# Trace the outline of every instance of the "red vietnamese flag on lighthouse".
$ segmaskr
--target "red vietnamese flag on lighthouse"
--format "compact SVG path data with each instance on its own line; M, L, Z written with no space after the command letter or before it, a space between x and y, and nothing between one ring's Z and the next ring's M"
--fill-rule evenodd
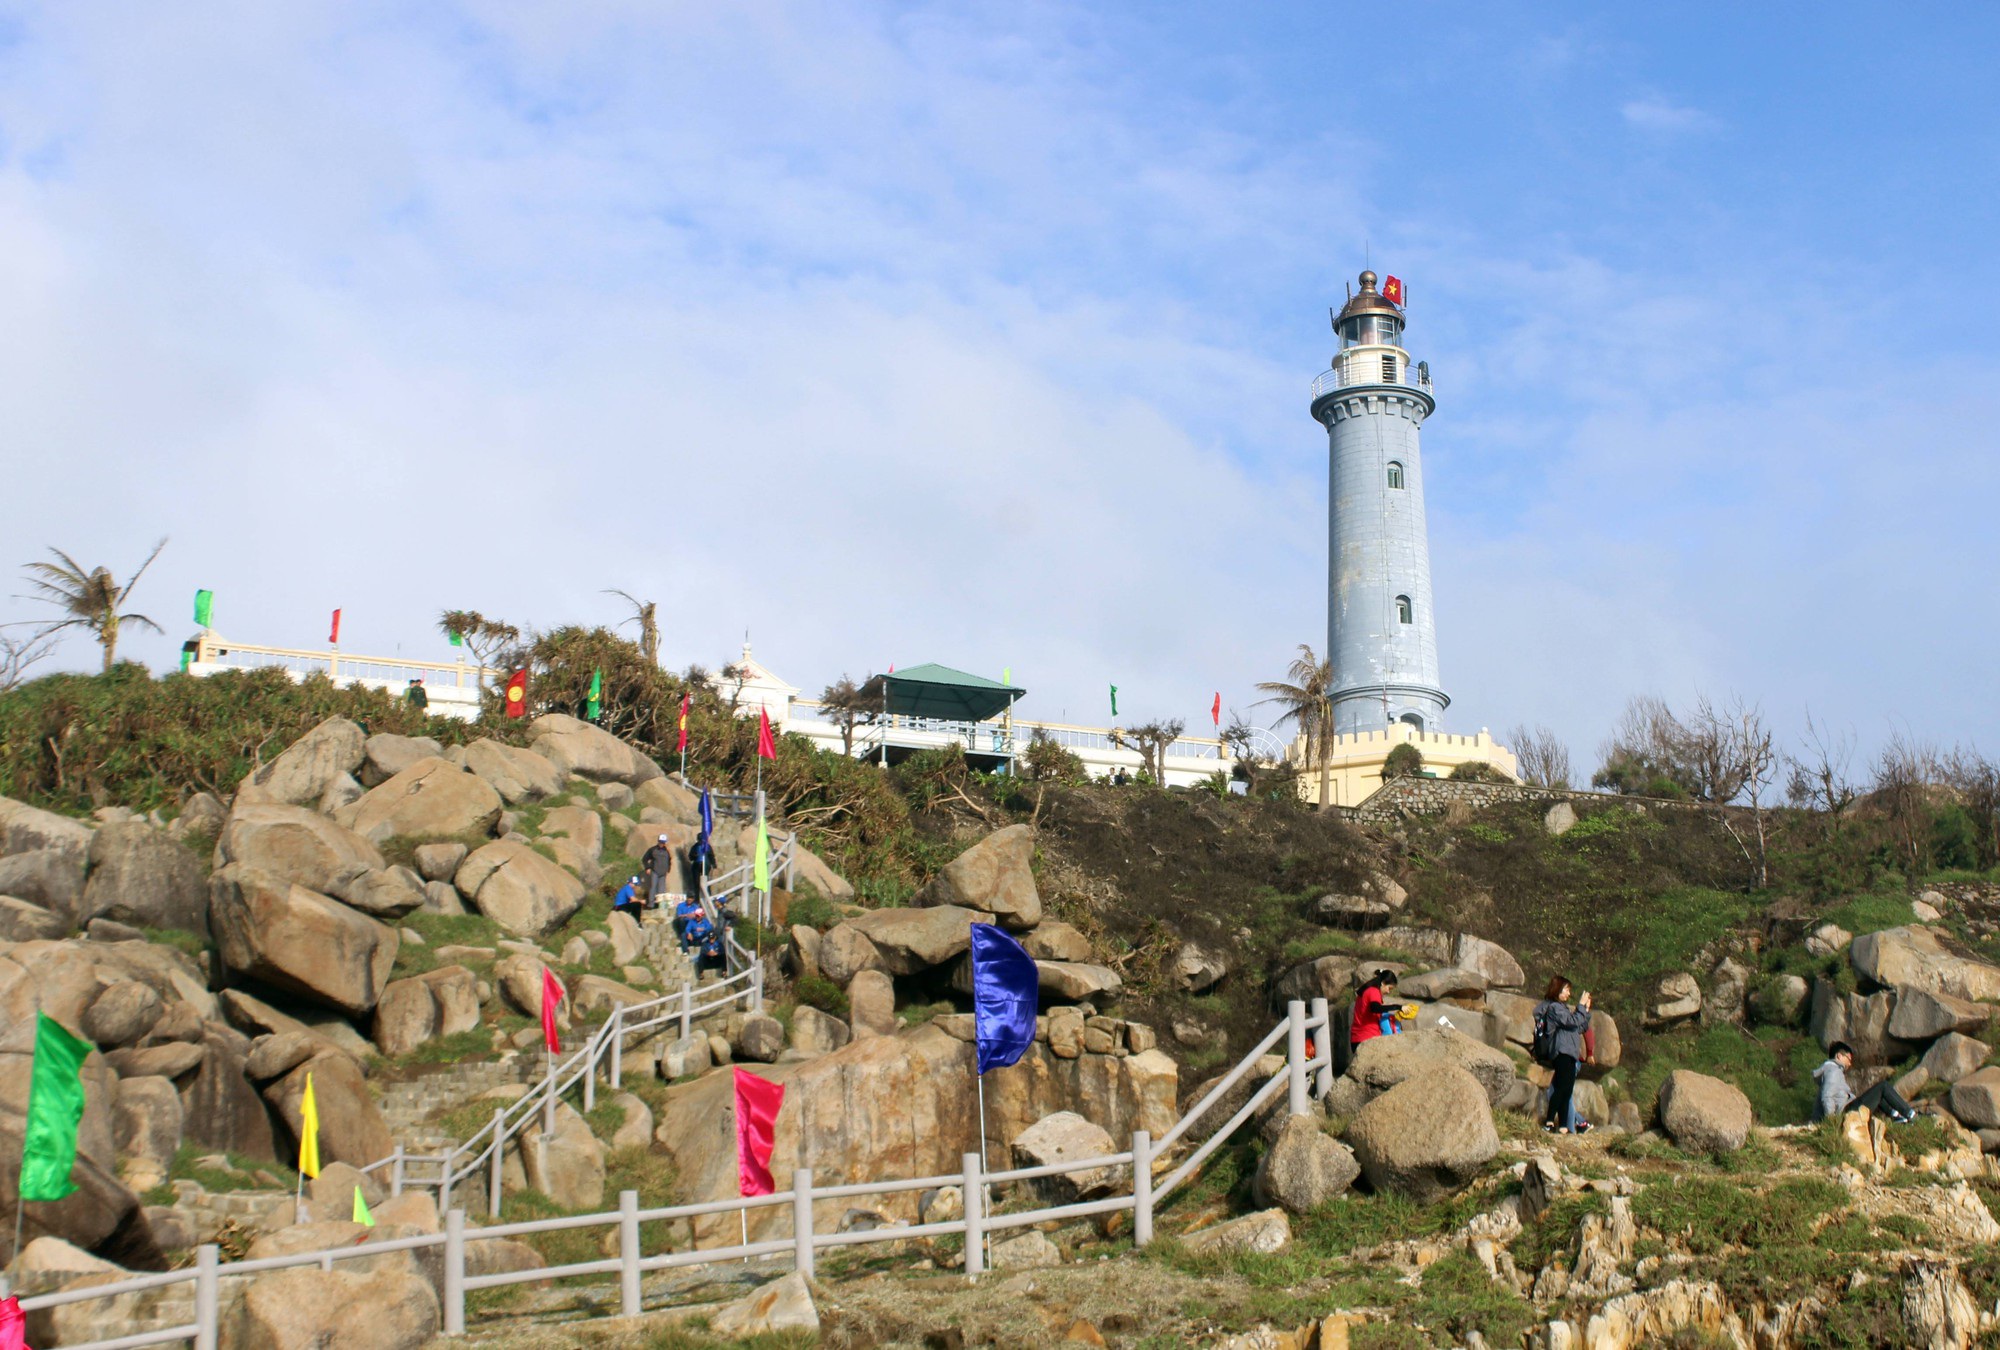
M1382 292L1384 299L1399 307L1403 306L1405 293L1404 284L1400 278L1391 275L1386 278L1383 285Z

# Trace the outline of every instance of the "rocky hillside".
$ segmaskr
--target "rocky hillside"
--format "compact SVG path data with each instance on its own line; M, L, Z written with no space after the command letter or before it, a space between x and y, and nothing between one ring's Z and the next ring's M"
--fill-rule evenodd
M1988 1256L2000 1144L1995 885L1967 874L1916 885L1867 867L1840 886L1796 860L1771 891L1744 890L1741 853L1708 816L1611 800L1489 810L1366 829L1291 805L1184 792L980 780L947 763L898 772L912 830L892 873L843 876L803 850L773 931L739 930L768 968L765 1012L727 1011L627 1047L623 1088L506 1155L503 1219L600 1210L629 1188L656 1204L735 1195L728 1065L747 1061L788 1088L773 1170L810 1165L820 1183L952 1172L979 1143L966 952L973 923L1001 923L1038 959L1043 995L1035 1045L1019 1065L987 1077L989 1146L1024 1165L1118 1148L1135 1127L1161 1135L1295 998L1326 997L1342 1019L1359 979L1388 964L1420 1011L1410 1034L1335 1053L1333 1086L1299 1119L1267 1107L1158 1218L1163 1241L1136 1253L1123 1216L1019 1236L994 1253L997 1276L968 1289L952 1239L843 1250L823 1260L819 1286L736 1298L766 1267L650 1285L649 1303L680 1306L642 1334L576 1320L603 1302L586 1286L492 1295L514 1329L479 1333L489 1344L710 1344L712 1329L808 1328L833 1345L1104 1343L1267 1346L1968 1344L1992 1334L2000 1272ZM34 1292L185 1261L202 1241L257 1256L438 1228L428 1196L395 1197L352 1167L466 1138L538 1076L540 972L554 968L572 991L570 1037L692 976L665 927L609 915L609 895L652 841L692 842L697 800L643 751L575 718L548 715L516 743L475 735L456 745L328 718L240 779L145 810L105 803L83 818L0 797L0 1129L0 1189L17 1166L35 1011L45 1011L94 1042L76 1196L30 1209L13 1277ZM231 1345L308 1344L359 1298L386 1310L383 1345L423 1345L437 1330L437 1271L386 1256L362 1274L288 1270L230 1289ZM1597 1132L1560 1141L1533 1128L1538 1079L1525 1054L1534 995L1554 971L1598 992L1597 1053L1577 1096ZM1810 1070L1833 1038L1857 1048L1856 1087L1891 1076L1926 1112L1912 1127L1863 1119L1807 1128ZM37 1346L185 1319L186 1308L144 1299L37 1315ZM955 1213L949 1187L823 1216L830 1227L893 1225ZM320 1103L323 1174L301 1215L290 1199L306 1074ZM561 1234L471 1243L481 1270L587 1258ZM724 1225L706 1220L648 1234L658 1246L714 1245ZM750 846L746 822L718 826L725 868ZM357 1186L378 1212L373 1231L345 1221Z

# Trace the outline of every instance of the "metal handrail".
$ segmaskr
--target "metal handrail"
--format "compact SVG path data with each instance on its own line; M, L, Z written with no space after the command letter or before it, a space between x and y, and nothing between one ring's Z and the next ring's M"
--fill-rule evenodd
M1346 378L1338 366L1323 372L1312 381L1311 397L1316 400L1326 394L1345 388L1388 387L1402 387L1418 390L1428 395L1434 392L1432 383L1421 374L1417 363L1399 362L1398 378L1391 380L1381 378L1380 365L1376 366L1373 378Z

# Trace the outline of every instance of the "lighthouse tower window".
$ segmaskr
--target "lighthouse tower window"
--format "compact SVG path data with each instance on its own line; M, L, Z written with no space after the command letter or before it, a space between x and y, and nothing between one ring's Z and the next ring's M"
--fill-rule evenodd
M1383 378L1385 383L1395 383L1397 378L1396 369L1396 357L1386 354L1383 358Z
M1399 461L1389 461L1387 468L1387 486L1392 489L1405 489L1404 465Z
M1396 599L1397 616L1400 623L1409 624L1413 622L1413 606L1411 598L1406 595L1398 595Z

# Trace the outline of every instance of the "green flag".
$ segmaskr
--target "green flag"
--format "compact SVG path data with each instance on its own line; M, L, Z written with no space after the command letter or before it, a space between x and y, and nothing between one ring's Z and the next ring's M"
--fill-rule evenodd
M181 652L179 668L182 673L187 673L193 662L194 652L185 649Z
M1011 667L1003 667L1003 685L1011 686Z
M213 591L208 589L198 589L195 595L194 608L194 621L203 628L209 628L212 623L213 601Z
M354 1190L352 1217L352 1222L364 1225L368 1227L374 1227L376 1223L365 1201L361 1188L357 1185Z
M463 647L463 635L459 632L453 631L448 634L449 644L453 647Z
M587 697L587 720L594 721L598 718L601 706L602 668L594 670Z
M57 1202L78 1190L69 1177L76 1159L80 1121L85 1108L85 1092L79 1070L94 1046L77 1037L43 1013L38 1014L20 1174L19 1199Z
M1118 686L1113 684L1109 686L1111 714L1114 718L1118 716L1117 700L1118 690Z
M771 848L767 822L760 815L755 845L753 876L753 888L768 893L771 889L769 868Z

